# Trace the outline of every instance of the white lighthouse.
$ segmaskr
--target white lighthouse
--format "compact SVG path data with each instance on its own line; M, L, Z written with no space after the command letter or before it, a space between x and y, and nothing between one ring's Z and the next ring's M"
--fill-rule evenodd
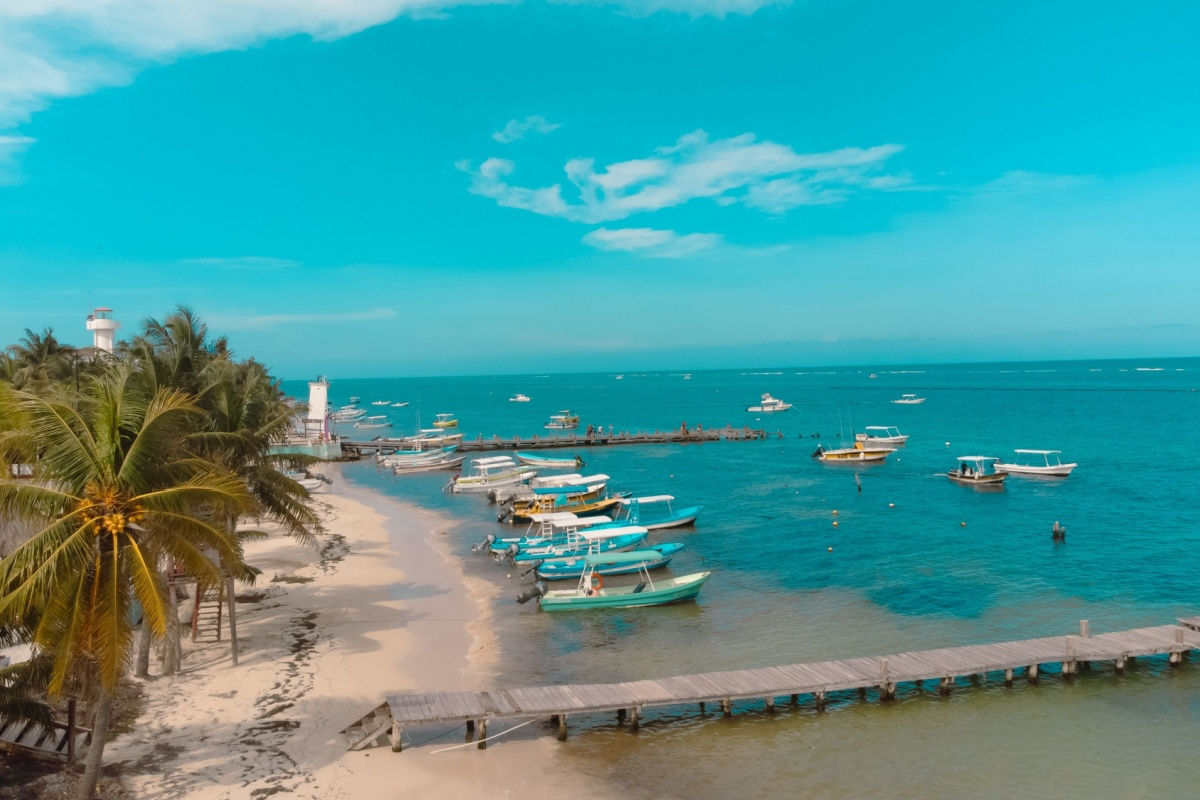
M121 324L113 319L113 309L105 307L97 307L92 313L88 315L86 325L87 329L93 332L93 347L111 354L114 348L115 340L115 332Z

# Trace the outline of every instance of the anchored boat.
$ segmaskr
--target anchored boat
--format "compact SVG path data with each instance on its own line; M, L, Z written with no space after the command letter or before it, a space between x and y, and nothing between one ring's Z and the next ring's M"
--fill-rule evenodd
M949 471L946 476L953 482L963 485L974 486L980 488L1002 488L1007 473L995 471L995 462L999 461L997 457L974 456L962 456L957 459L959 463L958 467Z
M1067 477L1079 465L1075 463L1062 463L1060 450L1016 449L1013 462L1004 462L998 461L995 465L996 471L1019 474L1048 476L1053 477Z
M584 610L602 608L622 608L668 604L695 598L712 573L707 571L654 581L646 567L662 555L654 550L636 550L628 552L588 554L585 558L585 568L575 589L551 590L541 581L535 583L532 591L518 596L518 603L537 597L541 609L547 611ZM596 573L596 568L616 564L636 565L641 579L636 585L606 587L603 576Z
M855 434L855 442L862 442L864 446L876 448L896 449L905 445L909 435L902 434L897 426L866 426L863 433Z

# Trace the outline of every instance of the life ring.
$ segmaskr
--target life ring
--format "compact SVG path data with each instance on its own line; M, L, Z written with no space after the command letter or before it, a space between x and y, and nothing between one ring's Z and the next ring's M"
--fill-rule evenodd
M604 579L602 575L593 573L591 579L591 589L594 593L604 588Z

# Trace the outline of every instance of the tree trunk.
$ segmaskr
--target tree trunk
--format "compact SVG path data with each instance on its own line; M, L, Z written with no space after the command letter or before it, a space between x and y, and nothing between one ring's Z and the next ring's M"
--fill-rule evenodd
M137 655L135 663L135 676L139 678L144 678L148 677L152 635L147 621L144 616L141 624Z
M166 635L162 643L162 675L174 675L179 669L181 660L180 656L181 648L178 603L175 581L172 577L168 584L168 597L166 625Z
M77 796L79 800L90 800L94 797L101 769L103 751L115 695L109 690L102 687L97 705L91 742L88 749L83 776L79 785Z

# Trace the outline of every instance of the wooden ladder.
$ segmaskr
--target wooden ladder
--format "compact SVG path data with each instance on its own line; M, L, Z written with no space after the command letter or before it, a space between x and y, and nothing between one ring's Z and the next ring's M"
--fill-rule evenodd
M195 642L202 633L207 634L211 630L216 637L210 641L221 641L222 620L225 597L224 581L217 585L204 587L196 586L192 619L192 641Z

